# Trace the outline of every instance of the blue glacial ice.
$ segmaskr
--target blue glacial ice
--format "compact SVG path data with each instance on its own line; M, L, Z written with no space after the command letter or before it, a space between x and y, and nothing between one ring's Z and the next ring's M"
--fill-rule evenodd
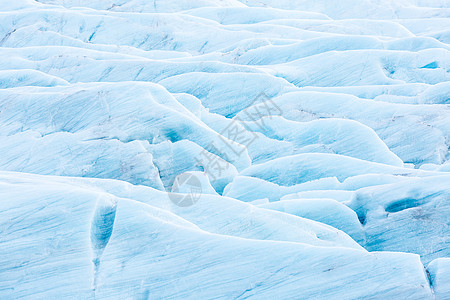
M0 3L0 283L0 299L450 299L450 0L289 1L285 0L92 0L19 0Z

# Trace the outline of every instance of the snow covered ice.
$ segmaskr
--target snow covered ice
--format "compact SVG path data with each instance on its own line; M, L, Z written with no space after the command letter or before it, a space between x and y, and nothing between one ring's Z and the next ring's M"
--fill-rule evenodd
M450 0L289 1L285 0L93 0L0 0L0 299L450 299Z

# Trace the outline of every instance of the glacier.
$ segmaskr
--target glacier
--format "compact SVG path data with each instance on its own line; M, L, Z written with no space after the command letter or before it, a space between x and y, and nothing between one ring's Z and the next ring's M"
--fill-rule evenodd
M287 1L283 0L104 0L3 0L0 6L0 299L441 299L450 299L450 0Z

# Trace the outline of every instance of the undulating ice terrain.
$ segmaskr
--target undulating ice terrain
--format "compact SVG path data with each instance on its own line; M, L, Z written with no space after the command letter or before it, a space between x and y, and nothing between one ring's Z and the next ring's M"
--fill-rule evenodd
M450 299L450 0L317 0L17 0L0 2L0 299Z

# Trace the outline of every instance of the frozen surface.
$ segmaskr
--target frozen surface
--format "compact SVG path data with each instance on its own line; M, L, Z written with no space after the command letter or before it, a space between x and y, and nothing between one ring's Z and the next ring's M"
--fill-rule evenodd
M10 296L51 298L58 297L106 298L113 297L187 298L244 297L334 297L345 294L347 298L362 298L372 295L383 297L402 295L419 299L432 296L418 255L402 253L370 253L360 248L336 246L316 246L308 243L244 238L207 232L166 209L161 209L151 204L164 203L170 205L166 194L150 198L148 204L129 198L118 197L100 188L103 184L112 188L119 187L124 183L109 181L97 184L89 180L56 179L49 177L0 172L2 182L0 189L2 199L12 199L1 203L2 229L3 241L0 246L5 256L2 265L0 293L3 299ZM247 218L233 223L245 230Z
M104 0L21 0L0 2L0 248L0 299L185 299L449 299L450 213L450 2L446 0L357 1L219 0Z
M432 285L436 299L446 299L450 293L450 258L439 258L432 261L427 267L427 272L430 278L430 281Z

